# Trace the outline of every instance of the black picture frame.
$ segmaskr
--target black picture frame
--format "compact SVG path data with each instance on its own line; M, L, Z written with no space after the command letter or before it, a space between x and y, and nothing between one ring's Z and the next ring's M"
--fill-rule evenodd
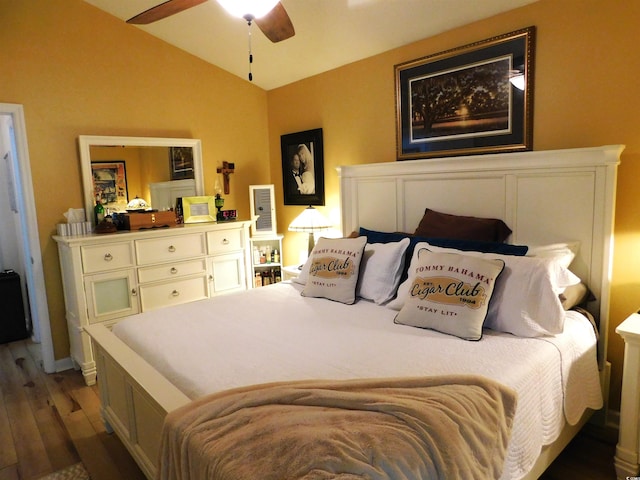
M192 147L169 147L170 175L170 180L176 180L191 179L195 178L194 162L193 157L193 151Z
M281 136L281 146L283 181L284 201L285 205L325 206L323 158L323 143L322 128L299 132ZM293 164L297 155L299 163L298 171L299 175L295 176ZM305 163L312 163L313 168L305 167Z
M531 150L533 146L533 95L535 26L523 29L404 63L395 66L397 159L402 160L418 159L440 156L464 155ZM521 87L516 86L518 80L522 80Z

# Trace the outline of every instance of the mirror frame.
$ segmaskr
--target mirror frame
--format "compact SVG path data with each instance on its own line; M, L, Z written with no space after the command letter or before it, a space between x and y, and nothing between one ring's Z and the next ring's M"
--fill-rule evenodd
M194 175L196 190L196 195L204 195L204 178L203 174L201 141L199 139L177 138L147 137L103 136L82 135L78 137L79 145L84 196L84 207L87 220L94 224L93 215L94 201L93 190L93 180L90 151L90 146L115 146L152 147L191 147L193 151Z

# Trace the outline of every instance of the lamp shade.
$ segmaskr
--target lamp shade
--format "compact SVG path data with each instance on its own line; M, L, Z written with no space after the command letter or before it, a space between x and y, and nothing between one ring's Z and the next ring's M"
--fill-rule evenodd
M309 206L292 221L288 229L290 231L314 233L330 229L332 225L318 210L311 206Z
M217 0L220 5L231 15L240 18L260 18L270 12L278 2L278 0Z
M332 226L328 219L327 219L317 210L313 207L309 206L292 221L288 228L289 231L300 232L305 232L309 234L308 247L308 253L310 254L314 246L314 234L318 232L329 230Z

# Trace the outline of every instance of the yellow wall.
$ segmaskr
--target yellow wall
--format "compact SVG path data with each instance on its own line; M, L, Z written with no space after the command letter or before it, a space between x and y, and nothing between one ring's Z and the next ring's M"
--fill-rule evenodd
M535 150L593 146L616 143L627 144L619 171L616 215L614 263L608 358L613 364L611 406L618 409L619 403L623 344L614 331L615 327L640 305L640 256L633 251L640 242L640 215L636 206L640 201L637 180L640 176L640 98L636 93L640 71L640 58L636 52L640 37L640 2L633 0L542 0L531 5L482 21L268 92L268 102L272 183L276 184L277 215L281 231L303 208L283 205L279 143L279 135L319 127L323 127L326 192L326 206L322 211L336 220L339 203L336 167L340 165L390 161L395 160L395 128L394 65L532 25L537 27L535 71L534 145ZM304 235L289 233L284 242L285 263L296 263L298 251L305 247Z
M79 135L115 135L201 138L202 144L206 194L214 194L215 170L224 160L236 163L236 172L231 178L231 194L226 197L225 207L249 213L248 185L269 183L266 93L261 89L179 50L79 0L0 0L0 17L3 25L0 31L0 102L17 103L24 106L37 213L55 355L57 359L68 357L69 349L56 244L51 239L56 224L65 220L62 213L71 207L82 207L83 199L77 139Z

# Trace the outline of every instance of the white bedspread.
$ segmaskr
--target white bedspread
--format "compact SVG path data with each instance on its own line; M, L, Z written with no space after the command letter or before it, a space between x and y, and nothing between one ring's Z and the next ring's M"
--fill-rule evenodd
M529 471L543 446L554 441L567 421L575 425L586 408L600 409L602 405L593 329L585 318L574 312L568 312L563 335L544 338L522 338L487 330L480 342L470 342L432 331L394 324L395 311L361 300L354 305L345 305L323 299L302 297L299 293L301 286L284 282L276 285L146 313L124 319L114 327L114 332L188 396L193 398L230 388L260 383L290 380L372 378L465 373L490 377L516 390L518 394L518 406L504 471L502 478L519 479Z

